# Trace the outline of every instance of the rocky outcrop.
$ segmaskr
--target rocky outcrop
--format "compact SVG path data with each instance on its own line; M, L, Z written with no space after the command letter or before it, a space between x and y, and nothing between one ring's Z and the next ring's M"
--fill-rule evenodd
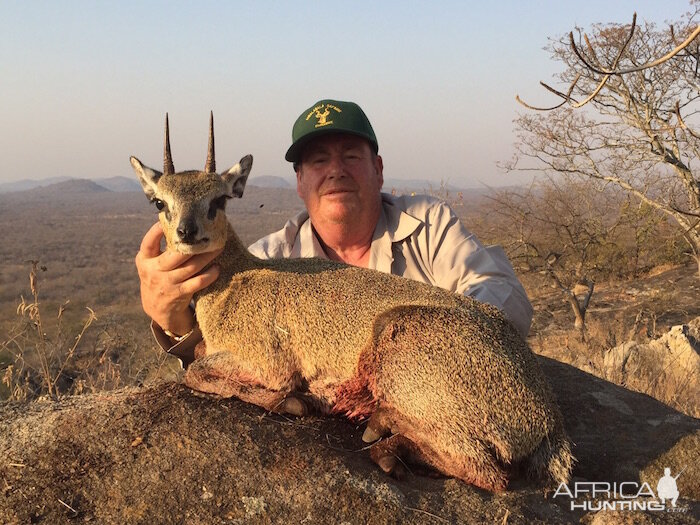
M626 342L611 349L604 356L602 370L604 377L635 391L646 393L669 404L686 413L697 417L700 413L700 316L687 324L675 326L659 338L646 343Z
M554 497L520 479L514 480L505 494L493 495L453 479L436 478L411 473L401 482L387 477L372 464L361 440L362 429L339 419L310 417L294 419L273 415L234 399L223 400L194 393L181 385L170 383L87 396L67 398L59 402L7 403L0 408L0 523L230 523L511 523L695 523L700 515L700 421L677 412L650 397L630 391L548 358L539 359L555 390L578 458L573 481L647 481L654 490L666 466L675 474L685 467L677 482L680 495L677 505L682 512L594 512L571 509L567 496Z

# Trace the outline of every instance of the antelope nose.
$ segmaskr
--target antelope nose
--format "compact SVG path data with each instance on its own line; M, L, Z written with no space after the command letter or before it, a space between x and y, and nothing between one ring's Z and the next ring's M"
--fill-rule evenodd
M179 225L176 231L181 239L185 242L193 242L197 234L198 230L196 223L193 221L182 221Z

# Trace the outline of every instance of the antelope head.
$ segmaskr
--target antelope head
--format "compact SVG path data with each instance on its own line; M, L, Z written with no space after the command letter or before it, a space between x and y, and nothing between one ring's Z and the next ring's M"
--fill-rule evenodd
M233 197L242 197L247 178L252 166L252 155L246 155L236 165L220 174L216 173L214 146L213 113L210 113L209 148L204 171L191 170L175 173L170 149L168 116L166 113L165 128L164 165L162 173L144 165L136 158L132 156L130 161L149 200L154 203L159 213L159 218L169 248L184 254L193 254L216 250L223 247L226 242L228 226L225 211L226 201Z

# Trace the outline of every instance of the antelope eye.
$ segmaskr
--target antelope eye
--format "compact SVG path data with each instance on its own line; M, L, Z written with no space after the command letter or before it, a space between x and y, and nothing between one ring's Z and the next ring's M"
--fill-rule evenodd
M162 200L158 199L155 199L154 202L155 205L158 210L161 211L165 208L165 204Z

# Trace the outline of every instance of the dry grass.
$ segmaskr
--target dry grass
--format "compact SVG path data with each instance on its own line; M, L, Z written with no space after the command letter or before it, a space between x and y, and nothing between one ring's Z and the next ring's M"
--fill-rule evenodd
M55 399L68 395L109 390L128 385L141 384L153 378L173 376L177 372L173 362L162 352L149 343L150 352L144 352L138 343L139 339L109 320L100 324L94 311L87 306L87 314L79 318L72 312L68 300L58 307L56 316L48 318L50 310L40 301L38 261L30 261L29 281L32 297L30 301L22 297L16 309L16 318L4 341L0 341L0 376L3 388L0 392L0 399L19 400L29 400L45 396Z
M68 367L72 366L76 351L86 331L96 319L94 311L88 307L88 314L72 341L64 329L63 318L68 302L59 307L54 328L48 331L43 319L39 301L38 276L38 261L29 261L32 266L29 275L30 287L33 301L27 302L23 296L16 310L19 319L7 340L0 343L0 351L8 351L11 363L6 368L2 378L11 399L25 399L45 395L57 399L63 389L61 384L66 376Z

